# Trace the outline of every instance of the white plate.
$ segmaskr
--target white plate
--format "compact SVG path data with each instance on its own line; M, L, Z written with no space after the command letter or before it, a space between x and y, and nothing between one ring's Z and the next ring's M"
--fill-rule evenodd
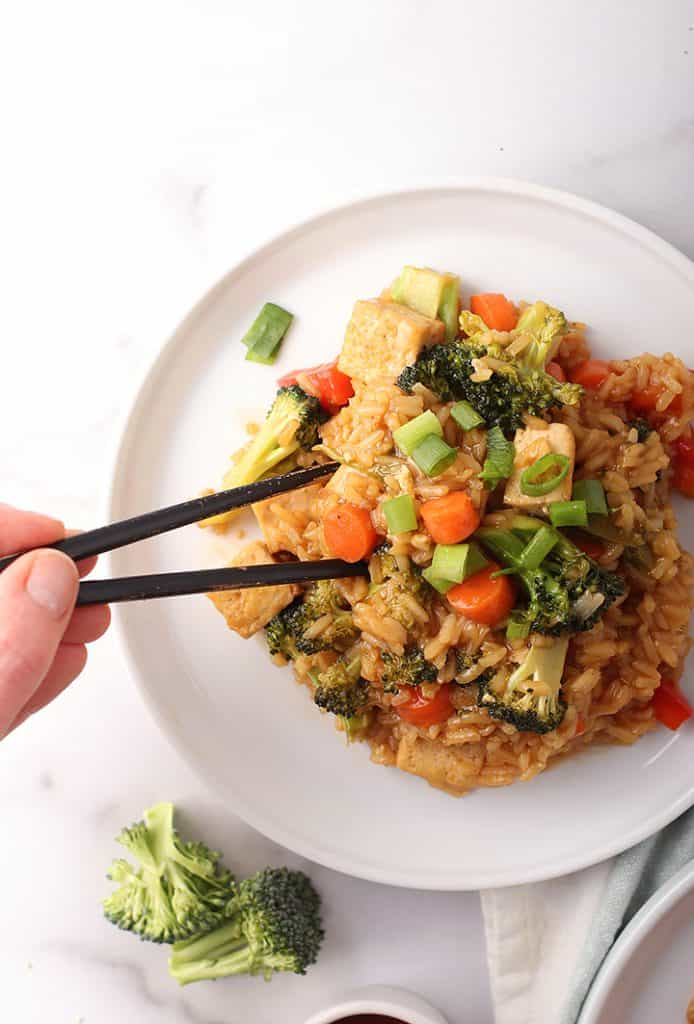
M694 995L694 862L691 862L655 893L628 925L608 955L585 1002L578 1024L652 1024L656 1020L669 1024L685 1024L687 1003Z
M292 368L329 359L337 353L354 299L377 293L405 262L459 271L466 291L501 290L516 298L545 298L592 325L595 351L602 355L630 355L645 350L685 349L694 306L694 265L642 227L591 203L539 187L504 181L479 181L370 199L328 212L276 238L239 265L204 297L163 349L140 390L124 430L114 476L110 513L116 519L182 499L218 482L229 455L241 441L248 413L270 405L276 377ZM573 871L621 850L663 826L694 802L694 728L672 734L660 729L631 748L599 749L571 760L529 784L477 792L460 802L401 772L371 765L367 745L346 746L289 673L270 665L262 639L239 641L204 597L121 607L120 618L125 646L147 702L167 736L237 813L273 840L331 868L378 881L426 889L468 889L521 883ZM225 551L202 531L190 528L114 553L110 568L116 576L221 563ZM262 303L270 298L299 315L276 368L244 362L240 338Z

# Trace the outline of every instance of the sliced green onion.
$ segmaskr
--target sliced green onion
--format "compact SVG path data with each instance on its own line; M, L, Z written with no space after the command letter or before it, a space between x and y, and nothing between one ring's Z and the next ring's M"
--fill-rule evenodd
M430 435L444 436L440 422L431 410L425 412L404 424L393 432L393 437L399 449L407 456L411 456L415 447L422 441Z
M410 494L402 494L384 502L382 508L388 528L389 534L396 535L412 531L417 528L417 515L414 500Z
M586 506L586 502L582 500L571 500L573 501L551 502L549 506L549 514L551 523L556 527L570 527L568 526L584 527L588 525L588 518Z
M448 445L442 438L435 434L429 434L412 450L411 456L417 465L427 476L432 477L439 475L453 463L457 455L457 450Z
M487 433L487 453L482 472L478 475L488 490L492 490L503 480L508 478L512 474L515 455L515 448L513 443L507 440L498 426L493 426Z
M584 500L588 514L608 515L609 511L603 486L599 480L595 479L585 479L574 482L572 493L572 498L576 500Z
M467 431L484 424L484 420L469 402L462 400L453 405L450 410L450 413L453 418L463 430Z
M506 635L508 640L525 639L529 634L529 623L516 621L512 618L507 622Z
M255 320L242 339L242 343L249 348L245 359L269 365L273 364L276 360L280 345L293 320L293 315L274 303L265 303Z
M533 570L538 568L559 540L559 536L552 530L545 526L535 533L524 549L520 559L523 566L528 569ZM560 503L553 503L550 506L550 513L553 506Z
M456 584L453 581L445 580L438 576L432 571L434 567L430 566L422 571L422 575L425 580L440 593L444 594Z
M445 580L449 580L453 583L460 583L486 566L489 562L474 542L454 545L437 545L434 551L431 567L432 576Z
M543 456L535 463L527 467L520 476L520 490L524 495L533 497L544 496L556 488L567 476L570 466L570 459L565 455L558 453L550 453ZM540 480L543 476L552 471L551 478L544 480Z

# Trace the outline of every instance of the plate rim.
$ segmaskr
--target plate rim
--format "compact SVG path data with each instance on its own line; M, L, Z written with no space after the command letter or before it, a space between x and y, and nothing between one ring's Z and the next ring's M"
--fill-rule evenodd
M689 861L650 897L628 924L609 951L599 970L583 1005L577 1024L599 1024L600 1017L619 977L628 964L632 955L648 935L673 908L694 889L694 861Z
M104 521L112 521L133 423L151 385L178 339L215 298L217 294L259 258L309 229L342 214L393 200L477 191L539 201L576 213L629 237L653 252L694 287L694 262L671 243L622 213L573 193L514 178L491 176L444 177L429 183L360 193L336 203L327 204L263 239L213 282L141 366L115 431L104 503ZM694 804L694 784L660 814L588 853L580 853L549 866L513 874L513 869L478 872L458 880L430 877L424 878L410 870L393 870L343 856L328 847L316 847L312 842L267 822L243 801L238 791L222 790L214 774L199 764L182 736L174 729L148 686L131 646L119 604L113 617L113 632L130 674L151 717L165 739L215 796L226 798L231 811L252 828L279 845L315 863L348 876L399 887L429 891L464 892L532 883L560 877L603 861L630 848L665 827ZM113 571L111 553L105 556L106 569Z

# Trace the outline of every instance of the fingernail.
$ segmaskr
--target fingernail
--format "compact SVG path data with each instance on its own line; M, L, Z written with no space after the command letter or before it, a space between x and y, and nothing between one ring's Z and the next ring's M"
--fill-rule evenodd
M36 604L56 619L62 619L71 607L75 599L77 584L77 571L73 563L63 553L46 551L38 555L35 559L25 585L27 593Z

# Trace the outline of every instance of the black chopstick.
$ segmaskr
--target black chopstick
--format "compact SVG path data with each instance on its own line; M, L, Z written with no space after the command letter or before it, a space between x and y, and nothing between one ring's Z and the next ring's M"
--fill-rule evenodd
M362 576L368 575L368 568L365 562L350 563L337 559L319 560L176 572L81 582L79 587L77 605L85 605L132 601L234 589L242 589L298 583L316 580Z
M240 487L214 493L117 522L63 539L47 546L63 552L76 561L119 548L141 540L191 524L221 513L246 506L304 486L336 471L338 463L333 462L298 470ZM21 552L0 559L0 572L15 560Z

